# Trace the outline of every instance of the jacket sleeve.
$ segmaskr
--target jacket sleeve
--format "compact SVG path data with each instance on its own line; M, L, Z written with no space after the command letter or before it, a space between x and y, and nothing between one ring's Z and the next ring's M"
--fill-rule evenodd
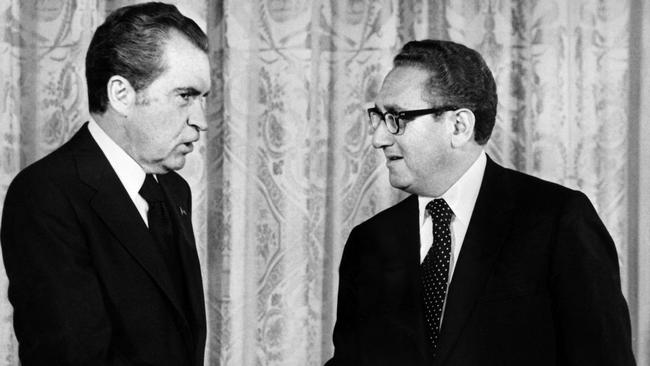
M127 363L116 360L120 357L110 352L111 331L106 305L103 300L98 281L82 230L70 202L54 184L36 179L26 179L24 175L20 175L10 186L5 200L0 237L5 268L9 279L8 295L14 309L14 328L19 344L19 355L23 366L60 364L71 365L118 365Z
M353 366L361 364L359 353L358 330L358 300L357 281L359 265L359 230L356 228L351 232L344 248L339 270L339 283L337 307L337 318L333 333L334 353L333 357L325 363L325 366Z
M562 212L559 216L556 245L553 251L551 267L551 289L553 296L553 308L557 331L558 365L577 366L583 365L626 366L635 364L631 346L630 320L627 306L621 291L618 260L615 244L586 196L581 193L574 193L567 201Z

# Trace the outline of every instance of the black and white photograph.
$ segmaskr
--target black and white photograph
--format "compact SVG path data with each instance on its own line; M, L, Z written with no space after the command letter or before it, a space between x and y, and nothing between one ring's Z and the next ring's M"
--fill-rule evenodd
M643 0L65 0L0 0L0 366L78 365L237 366L650 366L650 2Z

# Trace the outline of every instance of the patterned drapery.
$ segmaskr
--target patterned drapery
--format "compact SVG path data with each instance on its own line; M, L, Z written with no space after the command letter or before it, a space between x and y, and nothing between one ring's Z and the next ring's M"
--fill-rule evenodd
M250 0L224 1L172 1L208 31L213 84L208 113L210 128L181 172L192 186L194 205L193 219L204 279L208 317L207 365L320 365L332 354L331 332L335 319L338 264L345 239L353 226L405 196L389 187L381 153L372 150L363 111L373 100L395 52L409 39L447 38L480 50L493 71L499 88L498 122L487 152L502 164L584 191L590 197L617 244L624 290L630 306L638 365L650 364L650 271L642 265L650 253L643 245L650 237L646 220L650 218L650 198L646 192L650 179L650 128L641 123L650 119L650 58L642 46L650 43L650 5L638 0L559 0L537 1L495 0ZM141 1L115 0L1 1L0 9L0 203L16 172L65 142L88 117L84 73L84 55L92 33L111 9ZM18 346L11 326L12 308L6 298L7 278L0 268L0 366L18 365Z

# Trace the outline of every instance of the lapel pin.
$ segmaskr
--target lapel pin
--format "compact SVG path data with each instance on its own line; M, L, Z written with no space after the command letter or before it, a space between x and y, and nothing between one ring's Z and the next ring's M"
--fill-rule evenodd
M179 207L180 215L183 216L187 215L187 212L181 207Z

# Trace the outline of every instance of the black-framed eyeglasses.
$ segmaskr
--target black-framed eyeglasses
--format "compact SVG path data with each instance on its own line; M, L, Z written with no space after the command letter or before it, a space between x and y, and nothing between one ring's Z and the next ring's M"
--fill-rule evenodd
M417 117L430 114L434 114L438 115L444 112L458 109L459 107L448 105L433 108L392 112L388 111L383 114L376 106L368 109L368 113L370 128L370 133L373 133L378 127L380 122L384 121L388 131L392 134L398 134L403 133L404 127L407 122L409 122Z

